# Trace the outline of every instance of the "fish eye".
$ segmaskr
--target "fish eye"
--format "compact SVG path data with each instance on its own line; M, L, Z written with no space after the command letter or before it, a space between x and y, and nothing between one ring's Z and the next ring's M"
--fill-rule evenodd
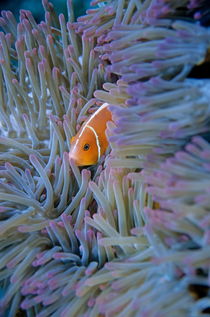
M85 151L89 150L90 146L89 144L85 144L83 147L84 152Z

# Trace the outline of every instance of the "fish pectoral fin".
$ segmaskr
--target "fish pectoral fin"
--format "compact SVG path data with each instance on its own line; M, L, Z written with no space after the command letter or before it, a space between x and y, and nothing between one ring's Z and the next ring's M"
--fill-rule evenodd
M70 141L70 145L71 144L75 141L76 137L74 136L73 136Z

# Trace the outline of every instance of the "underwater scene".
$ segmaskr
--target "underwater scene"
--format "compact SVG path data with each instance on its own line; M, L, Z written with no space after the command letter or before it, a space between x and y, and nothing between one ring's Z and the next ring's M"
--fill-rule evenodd
M210 316L210 6L208 0L127 0L59 1L38 0L34 1L1 1L0 32L0 317L201 317Z

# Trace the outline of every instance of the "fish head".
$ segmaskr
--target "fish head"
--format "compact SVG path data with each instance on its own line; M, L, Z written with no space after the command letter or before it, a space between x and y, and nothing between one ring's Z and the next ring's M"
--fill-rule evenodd
M97 163L100 156L100 153L98 148L99 144L97 144L96 139L96 137L91 129L87 128L81 133L80 130L76 136L72 138L71 142L71 146L69 156L69 158L73 160L77 166L84 166L93 165Z

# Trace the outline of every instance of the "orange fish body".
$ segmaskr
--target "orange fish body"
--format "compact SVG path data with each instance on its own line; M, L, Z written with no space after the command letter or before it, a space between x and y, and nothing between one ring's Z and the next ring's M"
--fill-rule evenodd
M112 120L112 116L110 111L108 109L109 104L105 103L90 117L90 118L86 120L77 133L71 140L71 147L69 157L74 160L77 166L93 165L97 163L102 155L104 154L108 146L108 142L105 134L107 122Z

